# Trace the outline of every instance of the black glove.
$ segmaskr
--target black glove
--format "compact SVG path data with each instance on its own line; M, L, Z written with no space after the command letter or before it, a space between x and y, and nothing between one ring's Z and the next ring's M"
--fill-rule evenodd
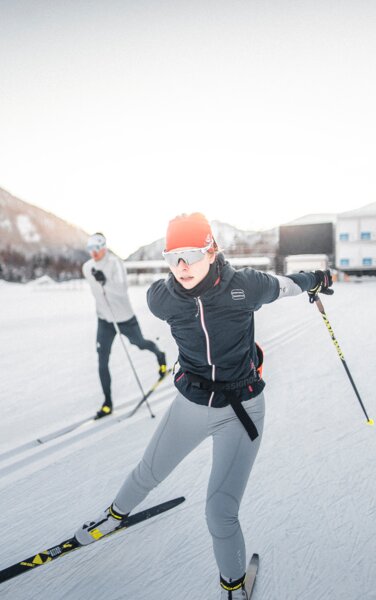
M317 270L313 272L315 279L315 286L308 291L309 299L310 303L314 302L316 298L318 293L320 293L328 295L332 295L335 291L329 288L332 286L333 282L332 276L330 270L320 271L322 270Z
M103 286L105 285L106 281L106 277L103 272L104 271L98 270L97 270L93 267L91 271L93 276L96 280L99 283Z

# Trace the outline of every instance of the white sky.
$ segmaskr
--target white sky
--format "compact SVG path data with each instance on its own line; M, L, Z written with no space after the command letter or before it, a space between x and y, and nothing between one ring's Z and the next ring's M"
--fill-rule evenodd
M247 229L267 228L311 212L340 212L375 201L376 183L375 155L376 123L376 3L372 0L184 0L178 1L138 0L0 0L0 186L26 201L31 202L91 232L102 229L114 249L125 256L140 246L163 236L167 221L178 213L199 210L213 218Z

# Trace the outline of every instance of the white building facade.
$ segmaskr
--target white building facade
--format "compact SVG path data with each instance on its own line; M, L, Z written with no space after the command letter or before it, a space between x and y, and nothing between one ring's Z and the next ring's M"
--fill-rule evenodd
M376 274L376 202L355 210L342 213L337 216L336 237L336 266L338 270L351 274Z

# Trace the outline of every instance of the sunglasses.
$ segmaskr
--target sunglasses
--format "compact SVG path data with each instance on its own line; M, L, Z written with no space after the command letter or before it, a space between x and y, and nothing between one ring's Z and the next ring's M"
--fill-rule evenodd
M180 260L183 260L187 265L191 265L200 261L204 258L205 255L212 246L213 242L211 241L206 247L187 250L175 251L163 251L162 255L166 261L169 266L178 266Z

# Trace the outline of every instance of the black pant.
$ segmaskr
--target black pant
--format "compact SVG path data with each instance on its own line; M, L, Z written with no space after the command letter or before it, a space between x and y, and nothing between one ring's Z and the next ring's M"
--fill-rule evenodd
M97 349L99 361L99 374L102 387L105 397L106 403L111 404L111 378L109 368L109 360L111 349L116 333L114 324L99 318L97 332ZM133 344L142 350L146 349L154 353L159 358L163 354L155 343L150 340L146 340L143 336L136 316L133 316L131 319L117 324L121 333Z

